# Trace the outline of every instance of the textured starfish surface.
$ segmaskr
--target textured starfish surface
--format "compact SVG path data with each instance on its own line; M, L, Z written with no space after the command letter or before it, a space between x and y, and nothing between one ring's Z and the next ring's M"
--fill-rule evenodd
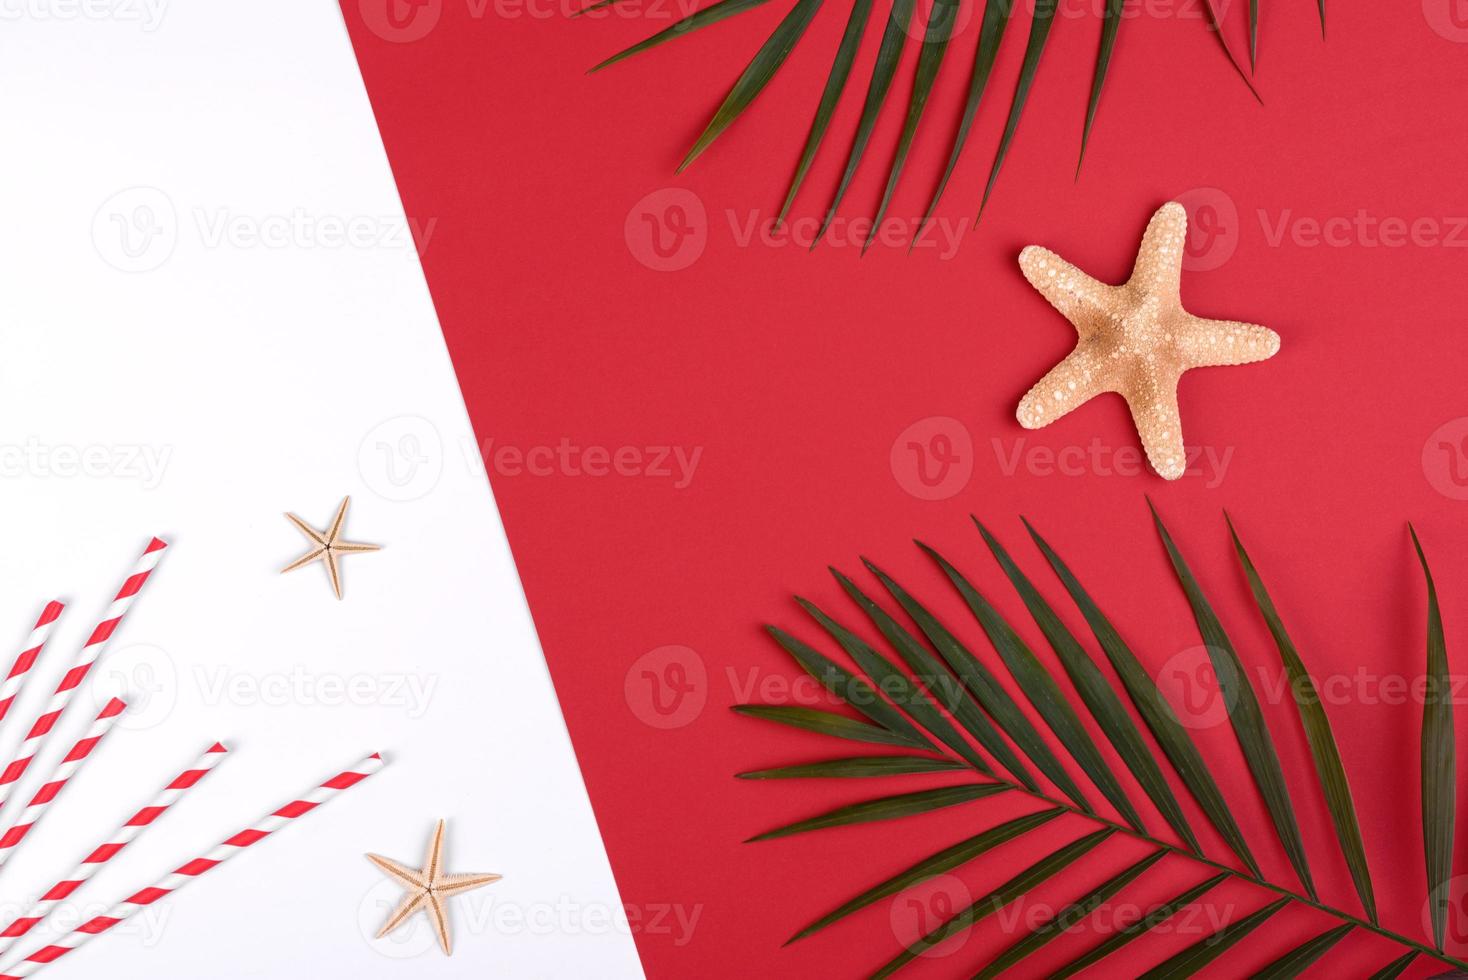
M439 820L422 867L414 869L394 860L374 854L366 855L374 864L406 888L403 898L389 916L377 935L380 939L398 928L418 911L423 910L433 926L440 945L446 955L451 955L452 945L445 899L492 883L501 879L499 874L449 874L442 870L443 839L445 834L445 821Z
M342 555L381 550L379 545L352 542L342 539L341 535L351 497L345 497L341 503L329 527L322 531L316 530L293 513L286 513L287 519L311 541L312 545L306 553L282 569L282 574L321 560L327 569L329 579L336 597L340 600L343 596L339 563Z
M1278 351L1281 338L1273 331L1255 324L1199 318L1182 309L1180 282L1186 234L1186 210L1172 201L1156 212L1146 229L1130 279L1119 287L1099 282L1047 249L1029 245L1018 259L1025 277L1076 329L1080 338L1074 350L1030 389L1018 405L1017 418L1025 428L1038 428L1053 422L1102 392L1118 392L1126 401L1150 465L1166 480L1183 476L1186 460L1176 389L1183 373L1191 368L1242 364L1267 359Z

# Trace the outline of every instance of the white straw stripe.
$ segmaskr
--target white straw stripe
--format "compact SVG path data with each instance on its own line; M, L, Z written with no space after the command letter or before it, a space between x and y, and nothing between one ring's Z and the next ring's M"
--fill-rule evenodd
M227 750L221 743L215 743L190 766L174 778L147 804L138 810L103 843L93 848L73 870L44 893L0 932L0 961L29 932L43 923L61 903L68 900L108 862L151 826L185 794L205 778L225 757Z
M189 861L154 885L141 890L101 915L82 924L65 936L33 952L0 975L0 980L17 980L31 975L102 933L111 929L139 911L165 898L174 891L263 839L272 832L378 771L385 764L380 755L375 754L276 811L212 849L205 857Z
M86 732L56 766L33 796L30 802L0 837L0 868L3 868L58 796L67 783L93 753L102 740L116 724L125 706L125 702L113 697Z
M45 708L36 718L9 765L0 774L0 807L4 806L15 787L60 721L62 715L94 663L100 655L166 550L166 543L154 538L133 567L108 609L78 653L72 665L63 676Z

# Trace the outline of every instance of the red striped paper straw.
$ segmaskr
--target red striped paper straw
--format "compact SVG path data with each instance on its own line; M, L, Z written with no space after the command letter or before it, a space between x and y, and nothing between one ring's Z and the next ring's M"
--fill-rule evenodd
M252 826L227 839L205 854L184 864L155 884L139 891L101 915L92 918L52 944L42 947L0 973L0 980L16 980L27 977L98 935L111 929L142 909L152 905L209 871L376 772L385 764L381 754L374 753L355 766L333 777L317 788L276 810Z
M49 777L35 793L27 806L0 838L0 869L4 866L41 817L59 795L66 785L116 723L126 706L125 702L118 698L112 698L103 708L86 733L57 765Z
M69 898L118 853L124 849L194 786L212 771L226 755L227 749L222 743L215 743L191 766L176 777L147 805L139 810L102 844L98 846L70 873L46 892L0 933L0 954L8 952L18 940L44 921L60 903Z
M35 756L43 747L48 734L53 730L83 681L159 561L167 544L160 539L153 538L121 587L106 613L79 652L72 666L63 677L47 704L34 722L18 749L14 758L0 775L0 808L4 805L16 784L24 775Z
M44 608L22 650L17 656L6 678L0 685L0 721L4 720L14 703L38 658L49 635L65 605L58 601L51 601Z

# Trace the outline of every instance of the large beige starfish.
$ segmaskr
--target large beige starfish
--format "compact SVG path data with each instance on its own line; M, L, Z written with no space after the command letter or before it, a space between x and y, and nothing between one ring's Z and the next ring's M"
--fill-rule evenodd
M1182 374L1190 368L1241 364L1270 358L1279 348L1280 336L1265 327L1239 322L1202 319L1183 310L1180 298L1181 267L1186 236L1186 211L1180 203L1170 201L1157 211L1146 229L1130 279L1120 287L1098 282L1052 252L1034 245L1023 249L1019 264L1029 282L1074 325L1080 337L1075 349L1032 388L1020 402L1016 417L1025 428L1038 428L1056 420L1102 392L1117 392L1126 400L1150 464L1166 480L1182 477L1186 463L1176 389Z
M343 598L340 572L338 564L340 555L381 550L378 545L345 541L340 538L351 497L346 497L342 501L328 529L321 531L316 530L294 514L289 512L284 515L305 535L313 542L312 549L282 569L282 574L320 560L325 563L335 595L339 600Z
M442 853L446 822L439 820L421 869L414 869L388 858L373 854L366 855L378 867L408 888L404 896L378 932L377 939L386 936L421 909L432 922L440 945L446 955L451 955L452 951L447 911L444 900L458 894L493 883L503 877L497 874L447 874L442 871Z

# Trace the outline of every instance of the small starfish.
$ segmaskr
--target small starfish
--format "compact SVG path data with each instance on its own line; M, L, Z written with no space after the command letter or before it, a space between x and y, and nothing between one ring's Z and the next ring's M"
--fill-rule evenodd
M499 881L502 876L495 874L447 874L442 871L441 862L446 821L439 820L422 867L415 869L376 854L367 854L368 859L408 889L400 903L389 916L377 935L379 939L389 934L421 909L432 922L440 945L446 955L451 955L451 940L445 899Z
M339 600L344 598L338 564L341 555L381 550L379 545L350 542L339 539L351 498L344 497L328 530L317 531L294 514L288 512L284 515L305 535L313 542L313 547L305 554L282 569L282 573L288 572L320 560L325 563L335 595Z
M1176 389L1182 374L1191 368L1242 364L1267 359L1279 350L1280 338L1275 332L1259 325L1199 318L1183 309L1180 297L1181 266L1186 238L1186 211L1180 203L1170 201L1155 213L1146 229L1130 279L1120 287L1098 282L1049 250L1029 245L1020 253L1020 267L1031 284L1074 325L1080 337L1075 349L1024 396L1016 414L1022 426L1032 429L1047 425L1103 392L1117 392L1126 400L1150 465L1169 481L1184 475L1186 461Z

